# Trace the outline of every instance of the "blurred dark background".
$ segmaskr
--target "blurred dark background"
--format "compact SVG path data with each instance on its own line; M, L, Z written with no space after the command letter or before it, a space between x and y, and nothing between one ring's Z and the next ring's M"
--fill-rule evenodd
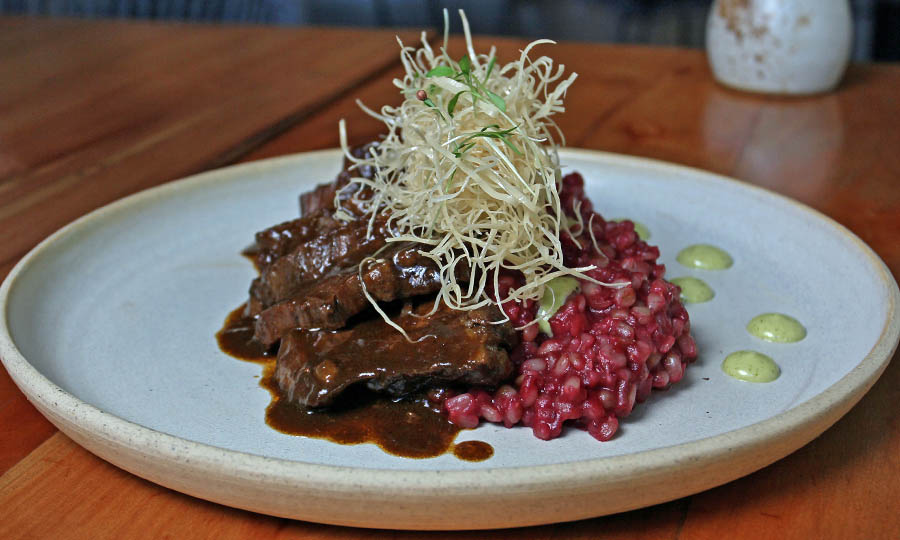
M372 27L417 27L434 29L443 27L441 8L464 8L475 33L564 40L672 45L703 47L706 15L712 0L469 0L452 1L431 0L0 0L0 14L177 20L198 22L288 25L342 25ZM900 0L851 0L855 27L854 59L858 61L877 60L900 60ZM453 29L458 30L459 24L454 20Z

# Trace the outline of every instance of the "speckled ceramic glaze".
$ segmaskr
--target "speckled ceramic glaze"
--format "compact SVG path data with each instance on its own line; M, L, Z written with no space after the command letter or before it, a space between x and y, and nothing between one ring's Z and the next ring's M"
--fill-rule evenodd
M604 444L573 428L554 441L539 441L526 428L508 429L487 424L458 438L488 441L496 450L492 459L472 464L447 455L421 461L390 456L373 445L346 446L278 433L263 423L269 394L258 386L260 366L230 358L219 351L213 336L228 312L243 301L254 270L239 253L257 230L297 215L297 193L334 176L340 165L339 152L326 151L248 164L207 173L140 193L92 213L49 237L14 268L0 289L0 356L13 379L44 415L78 443L112 463L161 485L220 503L281 516L345 525L416 529L466 529L531 525L597 516L671 500L735 479L779 459L817 436L851 408L884 370L900 334L897 285L879 258L846 229L810 209L772 193L708 173L647 160L567 149L560 156L567 169L582 171L597 209L607 215L632 217L647 225L671 277L696 276L716 290L712 301L688 306L700 355L679 384L637 406L614 439ZM755 349L778 361L782 375L772 383L749 384L724 375L719 366L728 352ZM792 314L809 330L805 339L796 343L769 343L751 336L744 327L757 314L776 311ZM698 242L725 248L735 260L731 268L719 271L685 268L674 261L676 252Z
M838 84L848 63L852 44L852 24L848 0L716 0L709 13L706 40L708 57L716 79L725 85L749 91L789 94L808 94L829 91Z

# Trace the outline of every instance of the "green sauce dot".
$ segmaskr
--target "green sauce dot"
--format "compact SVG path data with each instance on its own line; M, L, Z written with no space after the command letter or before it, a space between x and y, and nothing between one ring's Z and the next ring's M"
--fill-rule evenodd
M617 218L610 221L616 222L631 221L634 226L634 230L638 237L645 242L649 240L651 236L651 234L647 226L640 222L626 218Z
M687 267L697 268L711 270L723 270L731 267L734 261L729 254L720 248L706 244L695 244L685 248L678 253L676 260L681 264Z
M776 313L765 313L755 317L747 324L746 328L749 333L761 339L772 342L781 343L790 343L799 341L805 338L806 334L806 329L795 319L787 315Z
M740 380L757 383L771 382L777 379L780 375L780 369L776 363L768 356L755 351L743 350L728 355L723 362L721 368L727 375Z
M670 279L670 282L681 288L681 297L682 301L690 303L702 303L707 302L713 299L715 293L705 282L697 278L687 276Z
M569 276L561 276L552 279L547 283L542 297L539 303L537 315L539 329L549 336L553 336L552 329L549 323L549 319L564 305L567 299L573 292L579 288L579 284L578 280Z

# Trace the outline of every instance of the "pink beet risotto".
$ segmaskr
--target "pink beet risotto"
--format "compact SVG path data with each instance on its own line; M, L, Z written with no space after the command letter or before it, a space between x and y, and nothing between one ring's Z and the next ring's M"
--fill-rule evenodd
M603 287L585 280L549 321L554 337L549 337L532 324L520 331L520 343L511 354L517 374L513 384L500 387L492 394L480 389L448 398L443 404L452 423L469 429L478 425L482 419L510 427L521 424L531 427L536 438L551 439L560 435L566 424L584 429L601 442L608 440L617 432L619 420L629 415L636 403L644 401L653 389L665 389L682 379L686 368L697 356L696 344L690 334L689 316L679 299L680 288L664 280L665 266L657 263L659 249L637 238L632 221L608 222L595 212L585 194L583 179L577 172L565 176L559 198L570 218L580 211L585 229L574 239L565 231L561 239L565 252L565 265L571 267L596 266L585 274L601 282L629 284L620 288ZM509 302L502 307L518 328L535 319L538 302ZM501 276L499 298L516 286L519 278L512 274Z

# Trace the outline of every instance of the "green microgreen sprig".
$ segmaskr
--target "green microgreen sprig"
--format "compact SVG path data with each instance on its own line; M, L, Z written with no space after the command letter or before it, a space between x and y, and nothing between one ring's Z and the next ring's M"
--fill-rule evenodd
M458 93L448 102L447 109L448 114L452 117L460 95L466 92L470 93L475 104L480 99L491 103L502 112L506 112L506 103L504 99L487 88L486 84L494 67L496 61L495 57L491 57L485 76L483 80L473 77L471 62L467 54L458 61L459 70L447 65L435 66L424 75L428 78L435 77L447 77L465 85L469 88Z
M459 141L457 143L453 153L458 159L466 151L476 144L471 140L481 137L499 139L511 148L515 152L519 155L523 155L521 151L507 138L509 134L518 128L518 125L504 130L499 130L500 126L495 124L484 127L477 132L471 133Z
M492 56L489 61L484 78L480 80L473 74L471 61L468 55L464 55L457 64L458 70L449 65L439 65L425 73L425 78L442 77L447 77L465 85L467 88L454 94L447 103L446 110L448 116L452 118L461 96L466 93L470 94L473 104L476 109L479 100L491 103L495 107L502 112L506 113L506 103L504 99L487 88L487 83L496 63L496 58ZM500 140L518 155L524 155L521 151L509 138L510 134L517 129L518 125L505 129L500 129L499 125L493 124L484 127L477 131L466 134L456 142L452 150L453 155L458 159L475 146L477 138L488 138ZM427 106L433 108L440 118L449 121L433 101L430 96L435 94L440 89L431 83L428 88L428 93L420 89L415 96ZM443 188L449 189L458 170L455 167Z
M487 88L486 84L492 72L496 62L496 58L491 56L483 81L473 76L471 61L465 54L458 62L459 70L447 65L440 65L433 68L425 74L425 78L440 77L448 77L467 86L466 90L459 91L448 101L446 109L448 115L452 118L460 97L467 92L471 95L474 105L479 100L490 102L501 112L506 112L506 103L504 99ZM502 130L495 124L469 134L458 143L453 153L458 159L466 151L474 146L472 139L483 137L499 139L521 156L522 152L507 138L518 126ZM417 96L426 105L435 109L443 119L443 115L429 96L439 89L432 83L426 93L420 90Z

